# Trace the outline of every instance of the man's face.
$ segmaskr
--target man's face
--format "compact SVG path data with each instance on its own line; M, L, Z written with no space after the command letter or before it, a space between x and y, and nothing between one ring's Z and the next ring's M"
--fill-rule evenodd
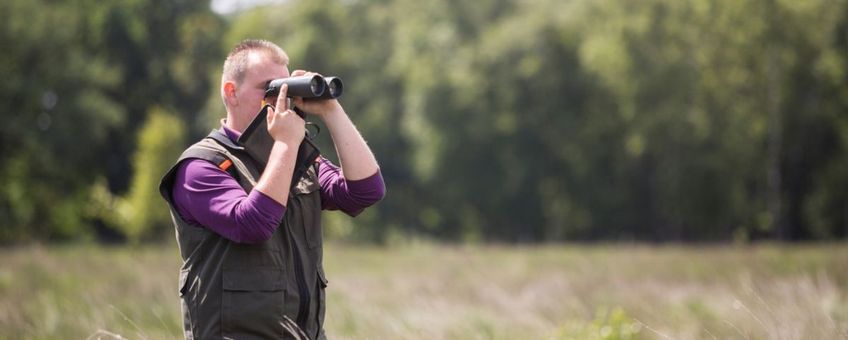
M234 114L234 119L239 120L232 125L240 131L244 131L262 107L266 86L270 80L289 77L289 71L286 65L277 63L263 53L252 53L250 57L247 71L241 84L236 87L236 96L238 100L238 105ZM267 99L271 106L275 104L276 98L269 98Z

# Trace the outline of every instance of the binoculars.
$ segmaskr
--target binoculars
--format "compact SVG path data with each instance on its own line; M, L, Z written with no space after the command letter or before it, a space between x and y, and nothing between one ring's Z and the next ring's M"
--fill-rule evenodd
M319 75L305 75L303 76L283 78L273 80L268 83L265 93L266 97L277 97L283 84L288 84L287 97L301 97L305 99L334 99L342 96L343 84L341 79L337 77L323 77Z

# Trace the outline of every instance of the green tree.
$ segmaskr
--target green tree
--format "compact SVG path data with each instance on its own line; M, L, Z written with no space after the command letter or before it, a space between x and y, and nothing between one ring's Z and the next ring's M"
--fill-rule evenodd
M762 237L803 238L842 234L844 198L829 186L845 182L839 174L844 154L843 137L845 37L845 2L711 1L695 3L661 0L634 3L617 0L557 2L492 0L473 3L396 1L343 2L330 0L259 8L236 17L227 39L231 43L247 37L271 37L287 49L297 67L341 74L349 83L343 100L382 161L390 193L372 217L352 222L378 240L397 230L455 240L506 240L621 239L684 240Z
M0 243L32 239L65 239L90 234L88 223L79 212L85 204L91 175L104 171L102 157L106 152L109 131L120 126L126 118L126 109L107 94L120 78L120 69L107 62L102 56L90 53L83 42L89 29L80 18L85 16L86 5L37 1L5 1L0 6L0 44L6 51L0 58L0 70L6 79L0 87L0 105L3 109L0 131L0 217L5 223L0 232Z
M33 1L11 0L0 3L0 45L8 51L0 57L0 68L7 80L1 85L0 104L4 109L0 131L0 217L8 226L0 230L0 243L34 239L69 239L90 237L109 229L89 200L93 188L103 188L103 177L111 194L122 195L127 189L130 176L129 157L134 149L136 132L151 107L163 107L193 118L208 94L210 60L218 61L218 41L224 23L202 2L137 0L108 3L86 0L60 1Z
M181 121L175 116L166 112L160 108L153 108L148 115L148 120L140 130L138 136L138 147L133 157L133 176L129 192L125 198L119 199L117 206L117 222L126 235L133 241L161 237L173 228L169 210L158 189L159 181L161 177L173 164L184 148L185 142L185 129Z

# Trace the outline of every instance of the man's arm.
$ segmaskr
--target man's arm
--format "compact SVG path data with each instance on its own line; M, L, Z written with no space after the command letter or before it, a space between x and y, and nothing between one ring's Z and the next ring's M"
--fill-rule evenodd
M188 222L202 226L236 243L254 244L263 242L270 238L282 220L286 207L256 189L248 195L235 179L212 163L201 159L191 159L182 162L177 169L172 194L175 206L181 217Z
M377 162L374 155L361 135L343 109L337 101L333 100L334 104L331 110L320 116L321 117L330 133L346 180L353 181L365 179L377 173L379 169Z
M288 87L285 83L279 92L275 108L270 108L267 113L267 124L269 133L275 141L265 169L253 190L259 191L270 197L282 205L286 204L296 161L298 147L305 135L305 121L287 106L287 93Z
M381 200L385 195L385 186L383 179L379 170L373 175L364 179L354 181L345 179L340 169L325 158L321 158L319 166L319 181L321 189L321 197L322 209L329 210L340 210L351 216L356 216L366 208Z
M375 157L363 138L338 101L334 99L330 100L315 100L305 101L301 98L295 98L294 102L296 106L311 114L320 117L329 131L341 164L341 170L325 159L320 159L319 170L319 177L322 193L322 208L330 210L339 209L352 216L359 214L363 209L375 203L383 198L385 194L385 186ZM295 76L310 74L302 70L296 70L291 75Z
M338 101L334 99L330 100L313 100L305 101L301 98L295 98L294 102L296 106L311 114L320 117L329 131L335 147L345 178L350 181L362 180L376 174L379 169L376 159L365 141ZM301 70L295 70L291 76L299 76L311 73Z
M240 243L260 243L268 240L281 222L288 197L298 146L304 136L304 120L286 106L286 98L287 86L283 85L277 101L277 106L280 110L269 110L267 114L269 133L275 140L267 166L249 195L233 178L210 163L202 160L190 160L180 165L174 187L172 190L179 213L188 221L197 223L233 241Z

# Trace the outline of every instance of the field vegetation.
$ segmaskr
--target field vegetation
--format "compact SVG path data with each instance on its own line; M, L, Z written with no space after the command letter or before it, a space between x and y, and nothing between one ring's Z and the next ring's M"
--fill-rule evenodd
M518 246L456 246L416 243L382 247L330 243L326 250L326 266L330 280L327 332L334 339L836 339L848 337L848 248L847 244L724 246L637 245L619 244ZM181 338L180 317L176 285L179 257L174 247L32 246L0 249L0 339L156 339Z

